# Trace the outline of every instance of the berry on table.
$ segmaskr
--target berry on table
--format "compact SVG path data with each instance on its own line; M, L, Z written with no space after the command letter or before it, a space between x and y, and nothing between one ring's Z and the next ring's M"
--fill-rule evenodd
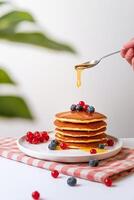
M104 184L109 187L113 186L112 185L112 179L110 178L105 178L104 180Z
M60 143L60 148L63 149L67 149L67 144L63 142Z
M114 144L114 140L110 139L108 140L107 141L107 145L109 146L113 146Z
M52 170L54 171L51 171L51 176L55 178L57 178L59 174L60 173L56 170Z
M83 107L85 104L85 102L84 101L80 101L79 104L79 105Z
M99 160L89 160L89 165L92 167L97 167L99 163Z
M97 150L95 149L91 149L90 152L92 154L96 154L97 152Z
M98 145L99 150L100 149L104 149L105 148L105 144L101 143Z
M74 177L69 177L67 180L67 184L70 186L75 186L77 182L77 179Z
M72 104L70 108L71 111L75 111L76 109L76 105L74 104Z
M40 196L40 193L38 191L34 191L32 194L32 198L35 200L39 200Z

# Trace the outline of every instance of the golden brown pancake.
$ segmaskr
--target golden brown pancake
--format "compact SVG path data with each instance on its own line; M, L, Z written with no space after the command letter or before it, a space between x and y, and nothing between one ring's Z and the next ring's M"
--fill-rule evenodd
M55 132L58 133L63 136L76 137L91 137L102 134L105 132L106 128L103 128L97 131L75 131L71 130L73 131L69 130L61 130L57 128L56 127Z
M100 143L106 140L107 137L105 133L101 134L102 135L94 136L93 138L93 136L89 138L90 137L72 137L64 136L56 132L55 136L56 140L67 143L69 142L74 143L87 143L100 142Z
M90 113L83 111L79 112L75 111L69 111L65 112L57 113L55 117L56 117L57 120L64 122L80 123L86 123L95 122L102 121L106 119L106 116L100 113L94 112L95 113Z
M95 142L91 143L66 143L68 147L68 148L73 149L89 148L98 148L98 147L100 143L100 142ZM103 143L102 141L101 143L106 144L107 140L106 138L104 141L103 139Z
M96 131L106 127L107 123L106 125L106 122L102 121L87 123L83 124L85 123L77 123L63 122L56 120L55 119L54 124L56 127L57 128L63 130L67 130L82 131Z

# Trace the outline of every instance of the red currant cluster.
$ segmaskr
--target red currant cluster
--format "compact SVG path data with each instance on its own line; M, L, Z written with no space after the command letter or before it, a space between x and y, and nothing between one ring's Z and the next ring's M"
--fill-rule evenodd
M40 131L33 132L29 131L28 133L27 131L26 137L26 141L32 144L37 144L41 143L46 142L49 140L49 136L47 132L46 131L38 132Z

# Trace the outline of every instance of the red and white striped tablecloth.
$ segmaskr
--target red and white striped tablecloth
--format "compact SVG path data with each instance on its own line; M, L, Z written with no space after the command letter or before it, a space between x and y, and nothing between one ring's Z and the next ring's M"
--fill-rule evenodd
M113 179L117 179L121 176L125 176L129 174L134 172L134 149L124 148L122 148L121 152L115 156L111 158L104 160L100 161L99 166L95 167L91 167L87 164L89 163L68 164L49 161L42 160L30 157L21 152L18 148L16 142L16 138L6 137L1 137L0 140L0 156L26 164L45 169L50 170L57 170L61 173L66 175L73 176L85 179L92 181L103 182L105 178L110 177Z

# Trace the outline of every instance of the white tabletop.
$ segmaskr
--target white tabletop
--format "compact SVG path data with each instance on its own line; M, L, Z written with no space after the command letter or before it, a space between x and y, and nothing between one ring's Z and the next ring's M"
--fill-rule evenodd
M40 191L41 196L41 200L91 200L89 199L96 200L124 200L128 199L129 200L134 200L134 175L129 176L125 177L118 181L114 182L114 186L110 188L102 184L88 181L87 180L77 179L78 185L74 187L68 186L66 182L68 177L64 175L60 175L60 177L56 179L52 178L49 171L42 169L26 165L25 164L10 160L0 157L0 200L32 200L31 193L36 190ZM130 138L126 139L123 139L125 146L129 146L134 148L134 138Z

